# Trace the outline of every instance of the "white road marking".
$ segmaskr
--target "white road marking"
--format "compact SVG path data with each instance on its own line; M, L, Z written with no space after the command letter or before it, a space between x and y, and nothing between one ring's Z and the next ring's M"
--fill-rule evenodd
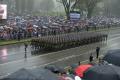
M52 64L58 62L70 59L76 57L81 56L79 55L71 55L73 56L69 56L66 58L62 58L52 62L44 64L39 66L35 66L27 68L28 69L34 69L35 68L44 66ZM84 63L90 60L83 60L85 61L81 61L81 63ZM103 57L105 55L101 55L98 57ZM87 55L89 52L86 52ZM91 52L92 52L92 51L91 50ZM94 59L95 59L95 58L94 57Z
M120 32L119 34L110 35L110 37L120 36Z
M66 58L59 59L56 61L55 61L48 63L38 66L34 66L30 68L25 68L28 69L33 69L44 66L52 64L58 62L65 60L67 60L71 58L75 57L75 55L71 55L73 56L70 56ZM12 73L7 73L7 75L1 76L0 75L0 79L1 79L15 72L10 72ZM85 61L81 61L81 63L85 63L89 61L90 60L83 60ZM100 57L103 57L105 55L100 55Z
M40 57L50 55L58 53L56 52L52 52L54 53L50 53L43 55L37 56L29 58L27 58L27 60L28 60ZM0 66L3 65L7 65L11 63L18 63L24 61L25 59L20 59L22 60L13 61L2 64L0 64ZM67 58L69 57L64 57L64 59ZM84 53L84 54L88 54L89 53ZM82 55L83 55L83 54L79 54ZM93 50L92 49L92 51L93 51ZM59 51L58 50L58 52L59 52ZM61 51L60 50L60 52L61 52ZM91 51L90 50L90 52L91 52ZM73 56L73 55L72 54L72 56Z
M108 42L109 42L120 38L120 37L115 37L117 38L109 39Z

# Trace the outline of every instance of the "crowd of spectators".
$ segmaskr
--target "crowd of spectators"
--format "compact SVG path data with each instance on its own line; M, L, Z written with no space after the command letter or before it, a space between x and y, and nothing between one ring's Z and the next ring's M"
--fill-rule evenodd
M112 26L116 26L120 25L120 18L110 17L110 18L103 16L95 16L89 19L82 19L78 21L78 20L76 21L66 20L64 16L33 16L29 15L23 16L8 15L8 18L5 25L1 25L0 28L0 39L7 40L13 40L17 39L18 40L27 38L43 36L48 35L52 35L68 33L73 32L85 31L86 30L88 31L91 27L96 29L97 28L101 28L108 27L108 28Z

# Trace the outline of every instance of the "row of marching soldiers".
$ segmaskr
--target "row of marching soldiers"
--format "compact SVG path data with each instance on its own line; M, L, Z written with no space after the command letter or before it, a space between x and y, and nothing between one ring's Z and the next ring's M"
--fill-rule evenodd
M84 32L80 33L74 33L64 34L51 36L47 36L34 39L31 40L31 44L32 48L36 50L37 48L37 50L40 49L49 49L47 50L54 49L52 50L57 49L63 49L68 48L75 47L83 45L97 42L106 41L108 36L107 34L103 34L94 32Z

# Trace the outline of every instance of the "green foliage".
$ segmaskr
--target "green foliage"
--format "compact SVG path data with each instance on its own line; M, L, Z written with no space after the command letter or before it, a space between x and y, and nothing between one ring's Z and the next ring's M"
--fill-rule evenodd
M55 0L58 2L62 3L64 7L64 8L68 21L70 18L69 14L70 16L70 11L71 11L75 8L71 6L73 6L77 3L75 2L79 0Z
M34 0L15 0L15 4L16 12L20 14L22 13L23 14L25 12L31 13L33 10Z
M76 8L80 9L81 13L84 11L86 11L88 13L87 16L89 18L91 18L92 14L92 13L98 2L102 1L100 0L79 0L77 3L75 8Z
M84 10L85 11L88 13L87 16L89 18L91 18L92 14L92 13L98 2L102 1L100 0L56 0L62 3L64 7L66 14L69 20L69 15L70 11L74 11L75 9L79 9L79 10L82 14Z
M113 0L115 1L111 0L106 0L105 2L104 0L105 6L104 5L105 11L105 13L107 16L114 15L119 17L120 15L120 0Z
M24 39L19 41L17 40L0 40L0 46L6 45L15 44L27 42L30 42L32 40L30 39Z

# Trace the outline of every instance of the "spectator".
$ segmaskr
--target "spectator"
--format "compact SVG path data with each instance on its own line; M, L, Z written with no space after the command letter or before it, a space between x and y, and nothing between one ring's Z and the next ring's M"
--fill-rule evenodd
M81 65L81 62L79 60L78 65Z
M89 59L90 64L93 60L93 56L91 52Z
M82 80L79 76L75 76L75 79L73 80Z
M100 49L100 47L96 47L96 57L98 60Z
M67 76L66 72L64 72L60 73L60 75L59 80L74 80L72 78Z
M59 80L65 80L66 74L67 73L63 72L59 74L60 76L59 75Z

